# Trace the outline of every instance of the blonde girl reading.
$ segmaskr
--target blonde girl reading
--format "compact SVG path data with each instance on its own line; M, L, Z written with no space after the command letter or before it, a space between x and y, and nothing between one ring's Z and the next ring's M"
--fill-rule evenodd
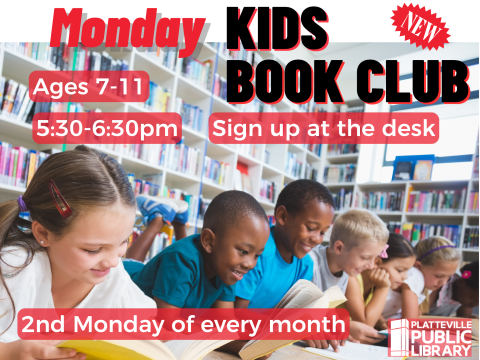
M394 317L411 318L417 318L423 313L428 313L428 301L427 296L430 292L438 289L445 285L450 278L455 272L458 266L460 259L460 254L451 241L441 236L437 236L428 238L419 242L415 248L417 255L415 266L408 271L408 278L403 285L396 290L392 290L389 292L384 310L382 314L385 319Z

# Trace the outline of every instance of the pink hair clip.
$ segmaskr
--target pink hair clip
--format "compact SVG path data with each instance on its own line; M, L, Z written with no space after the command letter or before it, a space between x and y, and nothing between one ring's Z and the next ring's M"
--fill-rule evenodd
M390 245L386 244L382 252L379 256L381 258L388 258L388 255L386 251L389 247L389 246Z
M462 273L462 278L467 279L469 279L471 276L472 275L470 271L467 270Z
M52 199L53 199L55 205L62 216L63 218L67 218L72 215L72 211L70 207L62 195L52 179L50 179L48 183Z

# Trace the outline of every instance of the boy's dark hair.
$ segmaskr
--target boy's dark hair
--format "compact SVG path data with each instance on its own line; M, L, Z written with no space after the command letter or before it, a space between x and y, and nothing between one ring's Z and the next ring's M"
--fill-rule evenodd
M301 179L303 180L297 180L287 185L279 194L275 208L275 215L278 208L283 205L289 213L295 216L303 211L305 204L312 200L313 200L330 205L335 209L334 200L332 194L325 186L318 182L313 180Z
M463 278L468 286L474 289L478 289L479 287L479 262L478 260L467 264L460 269ZM470 271L470 275L468 278L464 278L463 276L466 271Z
M407 258L413 256L417 256L414 248L411 244L403 235L395 233L390 233L387 244L389 245L388 249L386 250L388 257L381 260L384 262L387 262L396 258Z
M260 218L264 220L268 223L268 219L264 209L262 207L256 200L256 199L247 193L240 191L231 190L223 192L214 198L211 202L204 216L204 224L203 228L208 228L217 235L222 233L227 229L238 225L240 220L247 217L252 218Z

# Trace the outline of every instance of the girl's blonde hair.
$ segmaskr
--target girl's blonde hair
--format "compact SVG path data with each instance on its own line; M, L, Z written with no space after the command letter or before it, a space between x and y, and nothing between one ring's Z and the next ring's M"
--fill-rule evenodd
M434 266L440 261L445 262L460 261L461 255L459 251L455 248L453 243L447 238L440 236L436 236L434 237L430 237L418 243L415 248L417 254L417 258L423 266ZM423 313L429 313L429 302L428 289L424 288L423 293L426 297L424 301L420 305L420 311Z
M108 207L119 203L126 207L135 207L135 199L133 190L126 173L122 166L114 159L100 152L82 145L77 147L72 151L61 152L48 157L37 170L23 196L23 201L28 209L32 219L37 221L50 232L61 236L77 216L98 207ZM12 296L3 278L2 264L17 269L17 273L30 264L36 251L43 250L32 235L31 222L19 217L21 211L19 203L16 199L0 203L0 286L4 287L12 303L13 309L13 322L16 314ZM6 263L2 257L5 252L5 248L13 245L25 248L27 255L25 262L19 267L14 267ZM49 182L51 178L72 210L72 215L66 218L62 217L55 204L50 193Z
M447 262L454 261L460 261L461 257L459 251L455 248L453 243L448 239L439 235L434 237L430 237L426 239L421 241L417 244L415 248L417 255L417 259L425 266L433 266L439 261Z

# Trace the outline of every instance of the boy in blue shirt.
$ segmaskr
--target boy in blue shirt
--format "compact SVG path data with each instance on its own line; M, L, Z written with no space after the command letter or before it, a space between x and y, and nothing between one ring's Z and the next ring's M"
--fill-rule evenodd
M271 227L269 238L264 251L255 268L244 276L243 280L237 285L235 307L266 308L273 308L299 279L313 280L313 261L307 254L316 246L321 243L334 218L334 200L329 190L320 183L310 180L298 180L287 185L280 193L275 208L276 225Z
M226 191L214 198L208 208L204 217L204 226L201 235L193 235L174 243L158 254L139 270L129 272L133 280L146 294L155 300L158 308L233 308L235 297L235 283L256 266L257 260L262 253L269 235L268 220L263 209L254 198L246 193L237 191ZM149 197L137 199L140 210L150 221L147 228L154 225L157 218L169 221L174 212L165 211L163 200ZM151 212L158 211L160 216L155 216ZM155 204L150 201L158 201L157 210Z

